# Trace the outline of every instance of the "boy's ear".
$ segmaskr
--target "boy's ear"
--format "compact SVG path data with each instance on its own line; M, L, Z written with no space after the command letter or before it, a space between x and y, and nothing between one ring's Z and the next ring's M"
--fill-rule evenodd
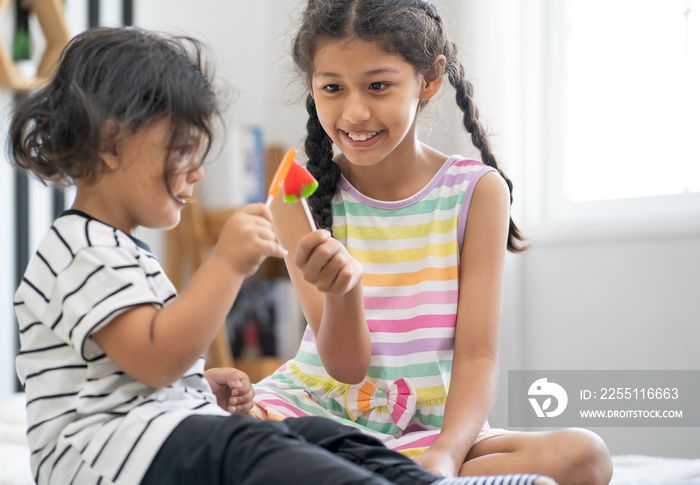
M118 147L121 129L119 122L113 119L109 119L104 121L100 129L100 141L99 150L101 158L108 168L114 170L119 166Z
M432 98L439 90L442 84L444 76L446 64L446 57L443 55L439 55L430 70L424 75L421 90L420 99L427 100Z

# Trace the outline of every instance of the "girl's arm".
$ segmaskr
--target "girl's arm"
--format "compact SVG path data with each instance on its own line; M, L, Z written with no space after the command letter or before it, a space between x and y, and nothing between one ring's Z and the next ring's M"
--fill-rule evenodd
M454 355L450 387L440 436L426 452L416 457L416 461L434 473L445 476L457 475L473 443L488 417L495 397L498 373L498 343L504 266L509 220L510 195L505 181L495 171L484 175L476 185L469 208L460 268L460 289L457 319Z
M152 306L141 306L121 314L92 336L108 356L123 370L134 378L146 384L157 388L166 386L176 381L204 354L230 309L245 277L252 275L267 256L284 257L285 251L276 242L270 221L271 213L261 204L254 204L236 211L226 224L212 255L194 274L186 289L174 300L160 310Z
M362 296L362 269L360 263L350 255L345 247L325 230L312 231L300 203L288 204L277 198L272 204L274 229L282 246L289 251L285 261L306 318L315 337L319 355L327 372L338 381L351 384L361 382L368 372L371 349L370 337L365 317Z

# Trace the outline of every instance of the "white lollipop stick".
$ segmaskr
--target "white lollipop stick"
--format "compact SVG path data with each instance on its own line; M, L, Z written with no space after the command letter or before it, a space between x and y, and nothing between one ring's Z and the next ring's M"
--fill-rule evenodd
M307 218L312 229L312 230L316 230L317 226L314 220L307 202L306 198L301 198L301 202L305 211Z

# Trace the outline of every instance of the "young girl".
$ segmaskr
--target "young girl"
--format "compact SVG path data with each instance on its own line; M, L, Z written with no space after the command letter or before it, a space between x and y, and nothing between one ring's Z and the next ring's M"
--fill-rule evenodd
M280 242L291 252L285 259L309 324L297 356L256 386L255 413L268 418L317 415L352 424L383 441L389 447L412 456L429 471L445 476L523 472L540 473L563 483L599 484L609 482L612 464L605 446L597 436L584 430L564 430L547 433L512 433L488 427L487 418L494 399L497 376L497 348L505 251L521 252L523 238L509 216L511 183L499 169L472 101L472 86L465 78L455 45L447 39L444 25L433 4L420 0L310 0L292 48L295 64L304 73L309 92L306 148L308 167L320 183L310 202L321 230L310 232L299 205L273 204L274 226ZM465 127L483 162L445 155L416 140L416 118L423 106L439 91L445 73L455 90Z
M194 275L187 289L179 296L146 245L135 237L137 227L168 228L176 225L196 182L203 178L202 162L211 143L212 121L217 113L216 97L202 64L198 44L192 40L162 37L136 29L96 29L79 35L66 47L51 85L33 94L16 109L11 128L10 152L15 165L54 185L76 184L77 194L73 207L56 220L30 262L14 299L22 346L16 362L18 376L25 387L32 472L37 484L224 484L329 483L406 484L448 483L362 433L319 417L279 423L260 421L246 414L252 406L252 391L247 375L234 369L205 369L202 357L238 293L242 282L267 256L284 257L285 251L275 241L268 210L261 204L243 207L227 222L212 256Z

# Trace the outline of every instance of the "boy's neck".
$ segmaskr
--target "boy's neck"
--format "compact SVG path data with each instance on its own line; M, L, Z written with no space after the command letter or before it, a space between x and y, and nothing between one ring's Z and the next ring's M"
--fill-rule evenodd
M97 218L90 214L78 209L71 208L62 212L59 216L60 217L71 215L78 215L87 219L96 221L100 223L110 227L115 227ZM150 252L151 250L149 246L144 242L140 239L129 233L125 233L132 241L140 247Z
M131 236L134 232L135 228L129 226L124 219L119 213L119 205L112 202L112 200L116 195L112 193L112 186L108 184L97 182L88 182L79 180L76 184L77 191L75 200L71 208L72 210L82 212L90 217L120 230Z

